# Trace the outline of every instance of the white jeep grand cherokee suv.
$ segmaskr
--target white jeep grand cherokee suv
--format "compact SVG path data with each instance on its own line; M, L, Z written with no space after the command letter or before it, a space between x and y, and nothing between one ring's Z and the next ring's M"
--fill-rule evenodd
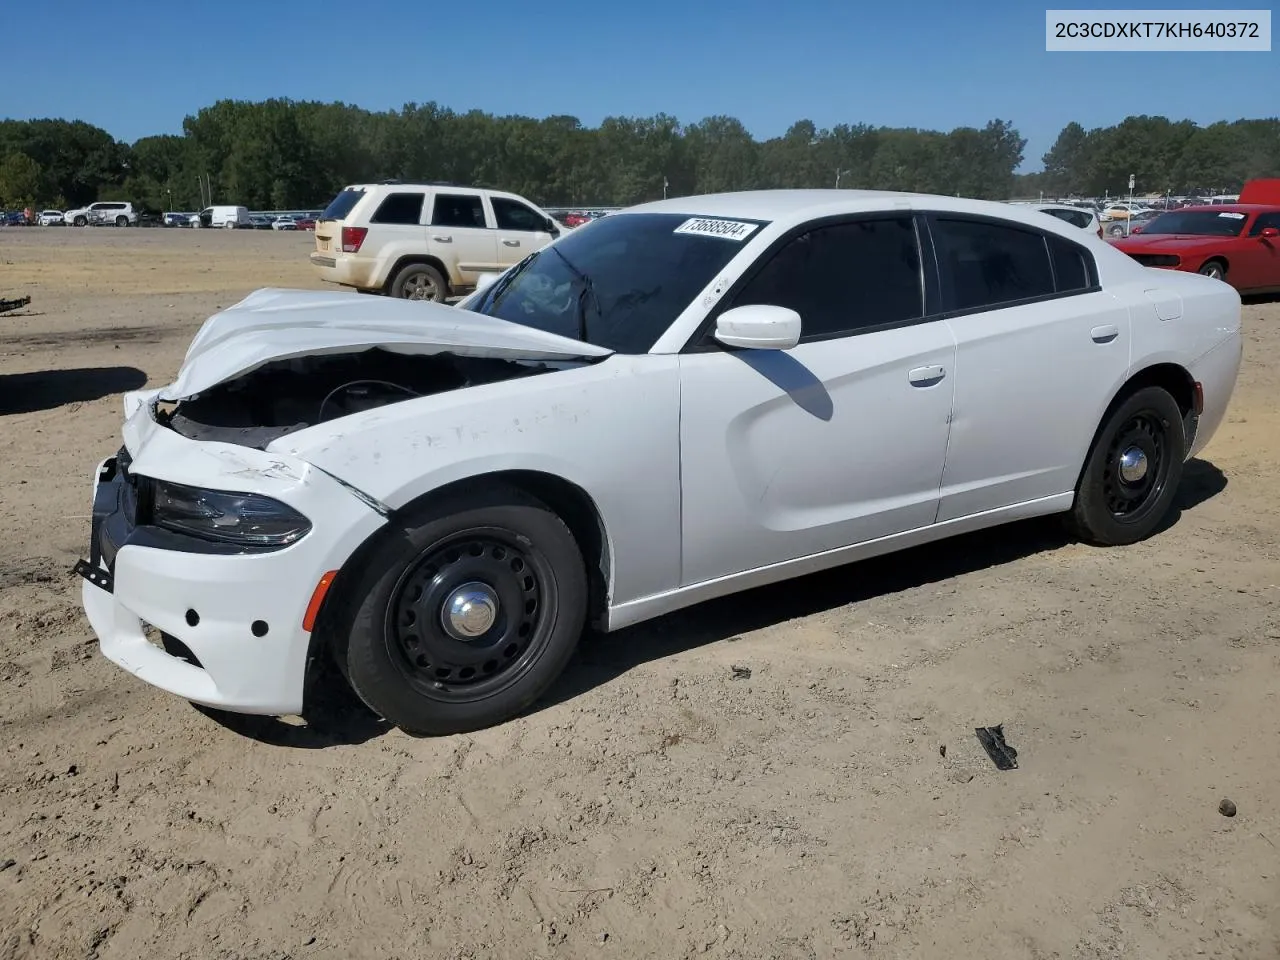
M547 213L517 194L436 183L387 181L345 187L318 219L315 230L316 249L309 257L321 279L372 293L384 293L399 298L439 301L474 290L481 276L500 273L558 237L562 230Z

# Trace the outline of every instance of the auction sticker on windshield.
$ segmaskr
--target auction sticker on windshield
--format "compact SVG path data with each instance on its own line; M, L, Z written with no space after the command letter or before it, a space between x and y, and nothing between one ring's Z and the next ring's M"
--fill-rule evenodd
M691 218L683 223L672 232L679 234L684 234L712 236L740 242L746 239L758 228L757 224L728 220L700 218Z

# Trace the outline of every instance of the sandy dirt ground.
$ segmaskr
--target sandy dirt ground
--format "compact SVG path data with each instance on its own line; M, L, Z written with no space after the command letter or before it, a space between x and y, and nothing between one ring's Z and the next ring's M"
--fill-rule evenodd
M472 736L414 740L353 709L323 732L284 720L226 721L148 687L103 660L81 614L72 563L86 552L91 469L119 446L120 391L168 382L200 320L259 286L317 286L305 261L310 235L62 228L0 231L0 296L32 293L32 306L0 326L0 645L0 960L23 958L509 958L592 957L831 958L1266 958L1280 956L1280 524L1279 303L1246 307L1247 360L1229 420L1183 481L1176 518L1149 543L1105 551L1065 542L1053 523L1028 523L738 596L590 642L551 697L525 718ZM1000 773L980 750L973 728L1002 723L1021 767ZM1234 819L1218 812L1223 797L1238 805Z

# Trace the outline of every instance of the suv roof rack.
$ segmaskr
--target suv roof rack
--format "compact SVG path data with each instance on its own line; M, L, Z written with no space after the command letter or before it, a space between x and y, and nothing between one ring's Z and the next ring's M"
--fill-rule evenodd
M444 186L455 187L460 185L453 182L447 181L432 181L389 179L376 182L380 185L403 185L426 186Z

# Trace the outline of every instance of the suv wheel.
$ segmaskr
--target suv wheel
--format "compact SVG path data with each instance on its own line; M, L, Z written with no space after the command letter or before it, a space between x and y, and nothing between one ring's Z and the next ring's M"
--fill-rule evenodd
M395 275L390 292L393 297L415 300L427 300L435 302L443 302L448 294L447 284L438 270L429 264L414 263L406 265Z
M78 227L83 227L87 225L87 218L84 216L78 216L74 218L74 225Z
M121 215L116 218L115 225L120 228L128 227L129 223L127 216Z

